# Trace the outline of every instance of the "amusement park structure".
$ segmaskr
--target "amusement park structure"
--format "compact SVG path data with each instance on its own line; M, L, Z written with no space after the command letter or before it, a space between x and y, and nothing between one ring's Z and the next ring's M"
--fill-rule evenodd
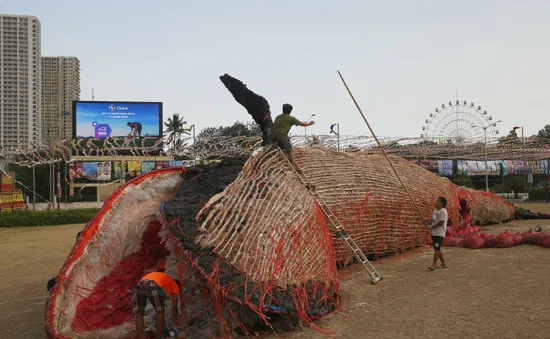
M488 114L487 110L482 109L479 105L476 106L473 102L461 101L457 99L456 101L449 101L448 105L444 104L435 108L434 112L430 113L428 118L426 118L422 127L422 131L421 138L426 141L431 141L439 144L443 143L460 145L471 144L479 142L485 142L485 138L490 143L497 141L499 132L496 128L496 122L493 121L493 117ZM487 126L484 133L483 127Z

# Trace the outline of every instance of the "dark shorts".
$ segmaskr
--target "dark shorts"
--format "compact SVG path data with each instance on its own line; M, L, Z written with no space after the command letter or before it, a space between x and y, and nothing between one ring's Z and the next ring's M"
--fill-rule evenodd
M154 281L146 280L141 280L138 284L136 288L136 296L137 312L143 312L145 308L147 299L151 302L156 312L162 312L164 309L164 298L165 294L162 288L159 287Z
M438 236L432 236L433 247L436 251L440 250L444 239L444 237Z
M284 151L288 153L292 152L292 147L288 136L278 135L280 134L273 134L269 131L268 136L268 137L270 141L275 143Z

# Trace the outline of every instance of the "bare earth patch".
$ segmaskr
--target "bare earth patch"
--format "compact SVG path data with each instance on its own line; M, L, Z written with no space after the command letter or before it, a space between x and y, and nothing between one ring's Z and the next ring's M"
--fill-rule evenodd
M444 248L450 268L429 273L426 267L431 261L432 251L428 248L422 253L401 258L391 258L375 263L385 280L375 286L370 285L362 270L355 266L346 271L342 271L341 288L344 310L316 323L321 328L335 332L335 338L487 338L548 338L550 306L549 272L550 252L547 248L523 245L514 248L473 250L460 248ZM47 227L0 229L0 325L0 338L44 338L43 322L47 280L56 274L75 242L76 235L85 225L68 225ZM521 232L540 224L545 232L550 232L550 220L531 220L485 227L488 233L499 233L507 229L513 232ZM323 335L309 327L294 332L279 334L283 338L319 338ZM521 204L532 211L550 212L550 204Z
M522 338L548 338L550 327L548 320L550 291L547 286L549 275L547 267L550 260L550 251L546 248L525 245L506 249L485 249L475 250L459 248L444 248L450 268L429 272L426 267L431 263L432 253L429 249L418 255L398 260L386 260L376 266L385 279L375 286L370 285L359 267L352 268L348 277L341 280L341 288L345 311L317 324L322 328L336 332L335 338ZM294 333L281 335L282 338L318 338L321 334L308 328Z
M57 273L75 243L77 233L83 229L84 225L72 225L0 229L0 338L45 338L44 325L44 318L45 302L47 294L47 281Z

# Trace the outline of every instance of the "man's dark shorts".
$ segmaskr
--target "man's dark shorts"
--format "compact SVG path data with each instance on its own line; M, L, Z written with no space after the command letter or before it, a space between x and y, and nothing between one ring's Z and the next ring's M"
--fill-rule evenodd
M271 142L277 143L278 146L284 151L288 153L292 152L292 148L291 143L288 136L276 134L269 132L268 137Z
M444 237L438 236L432 236L433 247L436 251L440 250L444 239Z
M164 298L165 294L164 290L157 285L154 281L146 280L140 280L136 288L136 297L137 311L143 312L145 308L147 299L148 299L154 307L156 312L162 312L164 309Z

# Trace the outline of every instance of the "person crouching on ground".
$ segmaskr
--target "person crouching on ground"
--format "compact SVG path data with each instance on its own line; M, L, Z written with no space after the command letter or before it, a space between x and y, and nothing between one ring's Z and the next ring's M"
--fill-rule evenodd
M270 141L276 143L282 150L286 152L291 163L297 170L298 168L294 159L292 147L288 136L290 129L294 126L300 126L307 127L312 125L316 122L312 121L306 123L300 121L294 117L290 115L293 109L293 107L289 104L284 104L282 108L283 109L283 113L277 116L274 121L273 125L268 133L268 137Z
M432 231L432 237L434 252L434 257L432 265L428 266L428 269L432 271L436 269L438 258L441 262L441 266L438 268L447 268L447 266L441 250L442 245L446 232L448 218L448 214L446 208L447 202L445 198L441 197L438 197L435 203L435 207L437 209L433 211L432 216L432 220L431 224L426 218L423 223Z
M163 335L163 330L165 325L164 308L164 297L171 297L172 305L172 322L173 326L177 326L178 312L178 301L180 293L180 289L181 285L179 281L175 280L167 274L162 272L153 272L144 276L138 283L136 289L136 302L137 306L136 319L136 338L139 339L143 338L144 324L144 311L148 298L154 307L156 312L156 338L161 339Z

